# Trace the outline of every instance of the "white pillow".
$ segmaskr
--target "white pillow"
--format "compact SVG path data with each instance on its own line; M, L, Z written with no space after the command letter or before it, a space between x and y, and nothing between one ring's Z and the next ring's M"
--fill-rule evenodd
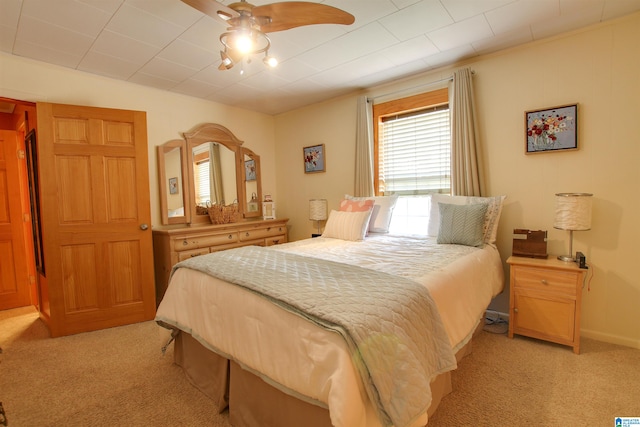
M372 213L371 208L370 210L359 212L339 211L331 210L330 214L323 233L321 237L328 237L351 241L358 241L363 240L366 234Z
M374 200L374 205L368 231L374 233L388 233L394 207L395 207L398 197L397 195L386 196L356 197L345 194L344 198L348 200L353 200L357 201L366 200Z
M498 223L500 218L503 202L506 196L485 197L463 196L456 196L437 194L433 194L431 198L430 214L428 224L428 235L434 237L438 236L440 221L440 214L438 204L440 202L448 204L461 205L468 204L487 203L488 205L483 228L484 243L495 244L497 237Z

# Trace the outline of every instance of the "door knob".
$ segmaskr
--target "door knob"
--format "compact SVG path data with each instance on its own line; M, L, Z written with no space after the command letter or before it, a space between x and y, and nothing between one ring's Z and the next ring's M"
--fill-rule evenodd
M148 229L148 225L146 224L141 224L140 227L140 229L144 231Z

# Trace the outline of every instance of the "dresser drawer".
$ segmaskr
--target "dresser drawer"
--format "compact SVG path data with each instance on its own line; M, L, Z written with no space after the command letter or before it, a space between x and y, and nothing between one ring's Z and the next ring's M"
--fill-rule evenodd
M239 231L239 236L241 241L246 241L266 238L269 237L281 235L284 235L286 231L286 227L282 226L276 226L272 227L261 228L252 230L243 230Z
M271 237L265 238L265 246L270 246L285 243L287 242L286 235L278 235Z
M576 295L577 287L578 274L573 272L545 269L541 268L517 266L512 266L514 283L515 288L521 288L557 292L567 295Z
M200 236L190 236L186 238L179 239L175 239L175 244L174 246L176 251L184 251L207 247L233 243L238 241L238 237L237 232L229 232L229 233Z
M209 248L198 248L200 249L195 249L187 251L182 251L178 253L178 260L181 261L194 257L207 254L209 253Z

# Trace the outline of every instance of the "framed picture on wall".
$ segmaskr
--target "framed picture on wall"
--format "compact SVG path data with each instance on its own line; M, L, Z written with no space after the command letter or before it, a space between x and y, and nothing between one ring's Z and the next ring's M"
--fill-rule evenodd
M325 147L323 143L319 145L311 146L303 148L304 165L305 173L325 172L326 166Z
M256 179L256 171L255 160L251 159L253 160L249 160L245 161L245 173L246 181L255 181Z
M172 177L174 178L169 178L168 183L169 181L169 193L172 194L178 194L179 191L178 186L178 178L176 177Z
M525 112L525 154L578 149L577 132L577 104L573 104L539 110L529 111Z

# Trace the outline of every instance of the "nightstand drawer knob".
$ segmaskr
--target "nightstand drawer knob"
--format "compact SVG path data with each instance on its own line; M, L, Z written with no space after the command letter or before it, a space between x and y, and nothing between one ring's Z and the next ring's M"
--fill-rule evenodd
M546 279L542 279L541 282L542 284L547 285L548 285L548 281Z

